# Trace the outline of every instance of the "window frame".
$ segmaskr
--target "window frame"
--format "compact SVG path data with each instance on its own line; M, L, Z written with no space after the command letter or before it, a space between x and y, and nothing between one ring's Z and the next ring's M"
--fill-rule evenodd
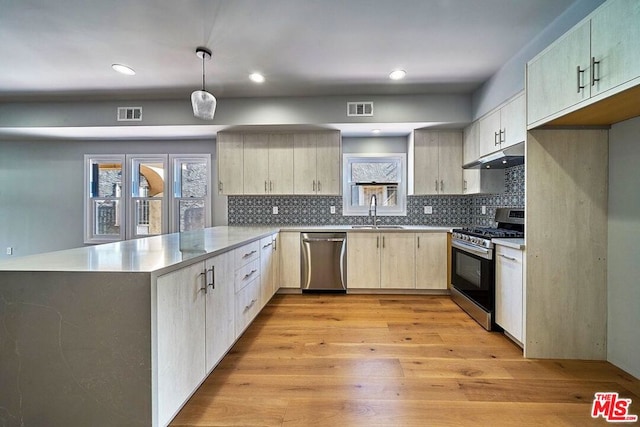
M365 162L395 162L398 164L400 180L398 183L397 193L398 205L393 207L377 205L377 216L407 216L407 157L406 153L343 153L343 160L342 186L343 192L343 216L369 216L369 206L355 206L351 205L351 189L354 184L351 180L350 165L359 161Z

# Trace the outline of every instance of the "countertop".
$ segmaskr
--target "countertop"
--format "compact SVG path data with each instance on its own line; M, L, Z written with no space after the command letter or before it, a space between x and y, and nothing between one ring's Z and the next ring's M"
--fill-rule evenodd
M281 226L280 231L307 232L312 232L316 231L321 232L447 232L451 231L453 227L424 226L414 225L400 225L399 228L388 227L383 225L376 228L368 228L368 226L363 227L358 225L354 226L350 225L330 225L326 226Z
M493 238L492 241L495 245L500 245L516 249L523 250L525 249L525 243L523 238Z
M193 263L236 248L250 242L280 231L293 231L297 232L314 231L383 232L449 232L452 227L405 226L401 229L390 228L364 229L345 226L275 226L271 227L237 226L223 226L191 231L89 246L21 257L0 261L0 271L46 271L79 272L160 272L169 271L186 262Z

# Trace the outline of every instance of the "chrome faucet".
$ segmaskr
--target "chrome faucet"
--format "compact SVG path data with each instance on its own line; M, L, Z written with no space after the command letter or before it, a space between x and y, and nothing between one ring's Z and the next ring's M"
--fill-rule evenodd
M372 217L372 225L375 228L377 228L377 221L378 223L377 216L377 199L375 193L371 196L369 212L369 217ZM372 212L373 212L373 216L372 216Z

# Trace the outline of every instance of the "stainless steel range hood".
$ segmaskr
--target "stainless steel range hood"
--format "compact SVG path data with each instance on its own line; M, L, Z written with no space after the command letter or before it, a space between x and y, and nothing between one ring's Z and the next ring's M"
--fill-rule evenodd
M522 164L524 163L524 141L491 154L484 156L473 162L463 165L463 169L476 169L480 168L485 169L503 169Z

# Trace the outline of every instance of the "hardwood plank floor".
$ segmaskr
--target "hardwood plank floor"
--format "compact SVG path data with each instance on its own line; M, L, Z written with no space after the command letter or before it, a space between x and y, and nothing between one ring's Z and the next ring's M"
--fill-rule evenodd
M610 425L602 418L590 418L594 392L612 391L632 400L630 413L640 415L640 381L607 362L524 359L520 349L501 334L486 332L446 296L350 295L307 295L275 296L172 422L171 426L342 426L572 426Z

